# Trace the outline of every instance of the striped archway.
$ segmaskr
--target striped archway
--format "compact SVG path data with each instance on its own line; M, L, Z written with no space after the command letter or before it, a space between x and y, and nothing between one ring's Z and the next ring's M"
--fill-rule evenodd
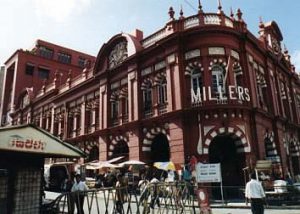
M214 127L205 135L204 140L203 150L203 154L208 154L209 152L209 146L214 138L219 135L231 135L231 136L234 141L234 143L237 148L237 153L249 153L251 152L251 148L244 131L240 128L236 126L234 127L219 127L221 128Z
M185 68L185 74L186 76L190 76L192 75L194 70L196 69L200 69L200 72L203 72L204 70L204 69L201 63L197 61L192 62L188 63L188 64Z
M170 137L168 133L169 125L167 122L164 126L165 127L155 127L150 129L144 128L143 130L145 137L144 136L142 151L145 152L151 152L151 146L153 142L153 140L158 134L162 134L166 135L167 138L169 142L170 141Z
M124 135L120 135L113 137L114 136L110 136L110 140L111 142L108 149L108 156L109 158L113 156L113 153L116 147L119 143L126 143L128 146L128 136Z
M265 149L266 159L268 159L272 161L272 163L280 163L281 161L279 154L277 150L276 145L274 139L274 133L273 131L269 132L267 131L265 134L264 142L265 144Z

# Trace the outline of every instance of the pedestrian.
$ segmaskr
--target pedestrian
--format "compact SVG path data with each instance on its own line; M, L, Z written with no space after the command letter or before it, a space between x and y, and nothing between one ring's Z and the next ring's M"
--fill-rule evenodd
M265 195L263 188L261 184L257 179L256 174L254 171L251 175L251 180L248 182L247 182L245 191L246 205L248 205L248 202L251 202L251 208L252 214L262 214L264 213Z
M87 184L86 186L85 182L81 181L81 176L80 174L76 174L75 177L75 183L73 185L71 190L74 197L75 202L78 214L84 214L84 210L83 209L85 193L88 189Z
M74 207L75 203L73 195L71 192L72 188L74 184L75 174L75 172L72 172L70 175L69 179L66 180L66 182L64 186L64 190L67 195L68 212L68 214L73 214L74 212Z
M116 209L117 213L121 213L120 214L124 213L123 206L126 200L126 184L125 184L123 176L120 174L118 174L117 177L117 181L115 186L116 190Z
M158 190L159 192L159 181L153 174L152 180L151 178L150 183L152 188L152 192L150 206L153 210L154 208L156 203L157 204L159 208L160 206L159 195Z

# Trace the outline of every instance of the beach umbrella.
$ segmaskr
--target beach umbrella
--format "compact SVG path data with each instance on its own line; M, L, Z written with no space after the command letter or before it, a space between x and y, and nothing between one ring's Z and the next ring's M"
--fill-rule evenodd
M165 170L166 171L170 170L174 171L176 170L175 165L173 162L169 161L167 162L156 162L154 163L154 167L158 168L159 169Z
M106 161L101 161L97 162L91 163L86 164L86 169L95 169L93 170L97 169L110 168L118 168L118 165L113 164Z
M130 160L123 162L119 164L121 167L125 166L128 165L126 166L132 165L130 166L135 165L145 165L145 163L141 161L137 160Z

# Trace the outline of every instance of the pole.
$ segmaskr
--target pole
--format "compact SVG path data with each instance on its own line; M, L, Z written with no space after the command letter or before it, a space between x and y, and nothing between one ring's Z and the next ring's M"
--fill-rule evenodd
M222 179L223 181L222 177L221 164L220 162L219 164L219 168L220 172L221 184L220 182L221 187L220 185L221 189L221 194L222 204L225 205L224 200L223 188L223 184Z
M222 179L220 185L221 183L221 194L222 204L225 205L224 200L223 188Z

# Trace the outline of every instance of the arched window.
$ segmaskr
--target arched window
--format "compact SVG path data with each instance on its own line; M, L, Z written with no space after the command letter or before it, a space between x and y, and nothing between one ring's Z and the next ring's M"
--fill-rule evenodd
M191 86L195 94L197 94L198 88L202 94L202 76L200 70L200 68L195 68L192 70L191 81Z
M149 80L147 83L146 81L145 87L143 91L143 95L144 109L145 113L149 112L150 110L151 112L152 106L152 84Z
M224 71L223 67L222 67L219 65L214 65L212 68L212 86L213 92L218 94L219 93L219 89L220 87L223 93L224 91Z
M167 82L165 76L158 84L158 103L162 105L166 103L167 101Z

